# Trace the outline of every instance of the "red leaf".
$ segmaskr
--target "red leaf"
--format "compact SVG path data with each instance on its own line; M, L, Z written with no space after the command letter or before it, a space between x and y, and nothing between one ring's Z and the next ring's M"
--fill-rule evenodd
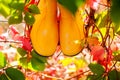
M29 4L37 4L39 1L40 0L31 0Z
M97 61L99 64L103 65L106 69L107 71L108 67L108 66L113 58L112 54L112 50L110 48L106 49L109 51L105 51L105 49L101 46L94 46L92 47L91 48L91 53L93 57L93 61Z
M4 36L0 36L0 40L6 40L6 37Z
M106 54L106 57L103 61L99 61L98 63L104 66L107 72L108 70L109 72L110 67L107 65L111 65L111 62L113 58L112 51L109 47L108 51L109 50Z
M13 34L14 35L19 34L19 33L15 27L14 26L10 26L10 28L9 28Z
M28 37L22 36L19 35L19 33L15 27L11 26L10 27L10 34L12 35L12 39L17 41L21 41L22 45L22 48L28 51L31 51L32 49L32 48L29 36Z
M29 38L22 36L20 36L18 40L22 42L22 48L28 51L31 51L32 50L32 46Z
M93 62L94 60L97 61L103 61L105 56L105 51L103 47L101 46L95 46L91 47L91 53L93 56Z
M10 26L9 29L10 29L9 32L13 39L15 38L15 35L16 37L19 33L17 29L13 26Z

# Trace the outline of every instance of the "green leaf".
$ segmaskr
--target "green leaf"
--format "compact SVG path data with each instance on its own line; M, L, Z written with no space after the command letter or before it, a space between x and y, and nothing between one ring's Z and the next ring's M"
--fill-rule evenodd
M47 61L47 57L42 56L38 54L34 49L31 53L32 57L35 58L40 61L44 63L48 62Z
M5 74L1 74L0 76L0 80L9 80L9 79Z
M71 12L74 14L75 14L78 9L78 8L81 4L85 2L85 0L58 0L59 3L65 7Z
M26 69L28 68L28 63L29 63L27 59L27 57L23 57L19 59L20 63L21 66Z
M19 62L20 60L20 65L25 69L30 69L28 70L36 71L36 70L33 66L32 68L31 60L29 61L27 57L24 57L20 58Z
M7 17L10 13L10 9L6 4L0 3L0 14L1 14L5 17Z
M100 30L103 36L107 35L106 34L106 27L102 27L101 29L100 27Z
M45 68L45 63L42 62L34 58L32 58L31 61L32 66L35 70L39 71L43 71Z
M88 75L86 80L106 80L105 77L100 76L96 75Z
M38 7L36 6L38 5L31 4L28 8L30 13L39 14L40 12Z
M118 61L120 61L120 54L115 56L114 56L113 60Z
M102 75L103 74L105 70L104 69L100 64L94 63L90 63L88 66L93 73L98 75Z
M23 73L17 69L10 67L5 70L5 71L8 77L12 80L25 80L25 77Z
M112 5L110 9L111 12L110 15L113 22L118 25L120 24L120 16L119 18L120 14L120 3L119 5L120 1L120 0L112 0Z
M8 23L11 24L18 24L22 22L23 16L22 18L22 13L20 12L16 12L18 13L15 13L11 16L10 17L8 20Z
M113 56L116 56L120 54L120 50L115 51L113 52Z
M75 5L76 3L77 7L79 7L86 2L84 1L86 0L75 0Z
M120 61L120 50L116 50L118 51L114 51L113 54L114 57L113 60L118 61Z
M86 80L94 80L94 75L88 75Z
M1 51L0 54L0 68L1 68L5 67L7 62L5 56Z
M114 32L118 34L119 36L120 34L120 23L119 25L113 24L112 24L114 27Z
M35 23L35 19L33 15L34 14L28 13L30 12L26 12L25 15L24 19L27 24L29 25L33 25L34 21Z
M98 21L96 21L99 28L102 28L106 26L107 15L107 11L105 11L100 14L98 14L96 20Z
M108 76L109 80L120 80L120 72L117 71L117 70L113 70L109 72Z
M25 10L24 9L25 4L23 3L16 2L12 2L10 5L11 8L21 11Z
M43 71L45 68L45 63L47 62L47 58L38 54L37 52L33 50L31 53L32 57L31 60L31 64L33 68L34 69L38 71Z
M22 48L18 47L20 48L17 48L18 53L23 57L27 54L27 51Z
M1 0L2 3L9 5L12 1L13 0Z

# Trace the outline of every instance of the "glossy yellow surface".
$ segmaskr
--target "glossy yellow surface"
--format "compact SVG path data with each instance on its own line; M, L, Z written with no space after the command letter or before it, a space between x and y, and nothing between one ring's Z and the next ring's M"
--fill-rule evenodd
M53 55L56 49L56 47L58 43L58 31L57 16L57 0L40 0L40 1L38 5L38 6L40 10L40 14L36 15L35 16L36 21L35 22L33 25L30 36L31 38L32 43L33 47L40 55L44 56L48 56Z
M77 16L76 17L66 9L66 8L59 4L60 12L61 12L60 23L60 43L62 51L65 55L69 55L70 56L75 55L81 51L82 47L80 44L81 39L83 39L84 35L83 29L83 25L82 27L80 23L79 24L79 19L76 18Z

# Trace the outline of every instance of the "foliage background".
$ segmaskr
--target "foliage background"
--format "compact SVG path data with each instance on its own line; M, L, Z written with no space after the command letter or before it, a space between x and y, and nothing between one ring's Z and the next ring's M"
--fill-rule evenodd
M0 79L3 80L16 80L14 79L21 80L120 80L120 61L120 47L119 49L120 43L120 38L119 33L120 35L120 30L119 26L120 20L119 13L120 15L120 4L119 6L120 1L118 0L86 0L88 1L82 0L58 0L58 2L64 6L74 14L77 10L80 7L78 6L82 7L82 11L83 19L86 31L86 38L89 38L86 43L83 44L86 45L81 53L75 56L70 57L68 56L63 55L60 49L60 46L58 46L56 51L54 55L50 57L44 57L37 54L32 48L29 35L31 27L35 20L33 15L41 13L40 12L36 5L38 1L39 0L0 0L0 53ZM88 6L83 7L81 6L86 5ZM91 45L95 45L95 46L90 47ZM100 45L96 45L97 44L101 44Z

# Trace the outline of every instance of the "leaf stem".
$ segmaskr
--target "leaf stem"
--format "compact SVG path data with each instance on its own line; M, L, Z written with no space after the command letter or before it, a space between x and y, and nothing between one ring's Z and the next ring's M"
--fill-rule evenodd
M98 4L106 7L110 7L110 6L105 4L99 3Z
M14 41L10 40L12 41L8 40L10 41L5 40L1 40L0 42L9 43L17 43L21 44L21 41Z
M111 68L109 69L108 74L113 68L113 66L114 68L117 63L117 61L115 61L115 62Z
M48 78L60 80L64 80L64 79L51 76L50 76L46 74L42 73L41 75L47 77Z
M89 72L91 70L87 70L87 71L81 73L77 73L74 75L64 80L71 80L71 79L84 74L85 73Z
M102 39L102 43L104 40L103 36L100 30L95 23L95 22L94 18L89 20L91 20L91 24L90 21L87 23L95 27L99 33ZM91 18L90 15L92 15L88 13L86 9L85 11L86 13L89 17L90 18ZM88 30L85 31L88 32ZM85 34L88 35L88 33ZM94 15L94 14L93 13L93 15ZM93 29L94 29L94 28L93 27Z

